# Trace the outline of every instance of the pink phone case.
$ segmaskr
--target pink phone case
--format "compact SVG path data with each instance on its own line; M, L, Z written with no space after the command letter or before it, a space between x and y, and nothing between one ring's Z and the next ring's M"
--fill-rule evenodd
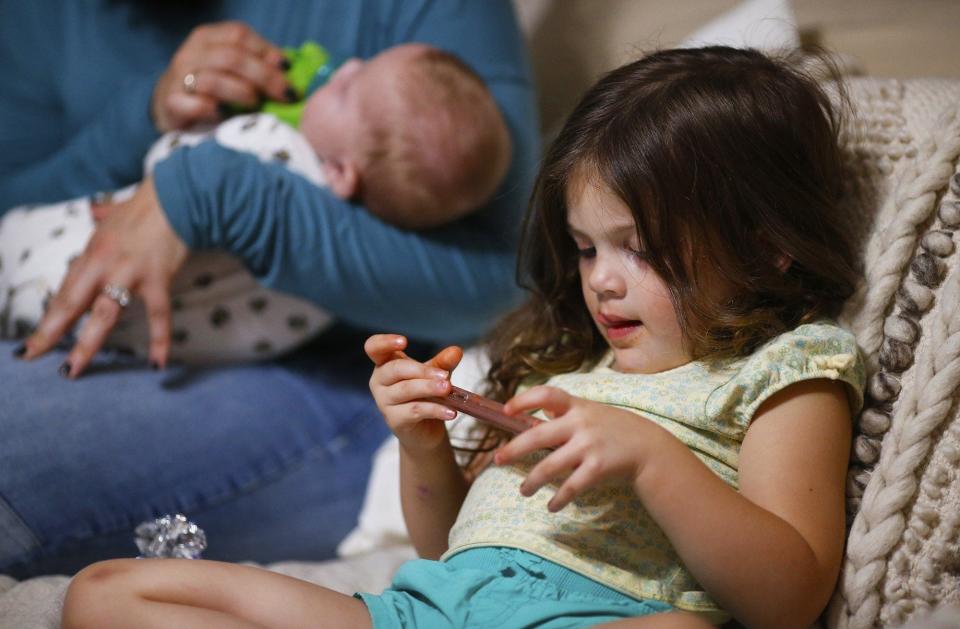
M486 422L496 427L515 434L519 433L538 424L543 421L527 414L508 415L503 412L503 405L495 401L483 397L456 386L451 386L451 392L443 397L435 397L430 399L439 403L472 416L479 420Z

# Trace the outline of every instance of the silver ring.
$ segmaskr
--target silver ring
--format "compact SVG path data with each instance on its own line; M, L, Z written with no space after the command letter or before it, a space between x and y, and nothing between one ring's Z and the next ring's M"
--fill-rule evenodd
M122 308L128 307L131 297L130 291L126 288L122 286L114 284L108 284L103 287L102 293L115 302Z
M198 76L198 72L189 72L183 77L182 82L183 87L184 91L188 94L193 94L197 91Z

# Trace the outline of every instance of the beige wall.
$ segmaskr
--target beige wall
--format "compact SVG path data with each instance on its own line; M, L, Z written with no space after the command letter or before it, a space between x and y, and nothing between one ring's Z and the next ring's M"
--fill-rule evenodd
M544 129L548 132L556 127L574 104L578 95L602 72L639 55L643 50L675 45L708 21L736 5L738 0L515 0L515 5L531 46L534 69L539 84ZM868 75L893 77L937 76L960 78L960 0L794 0L793 6L803 41L815 43L852 58Z

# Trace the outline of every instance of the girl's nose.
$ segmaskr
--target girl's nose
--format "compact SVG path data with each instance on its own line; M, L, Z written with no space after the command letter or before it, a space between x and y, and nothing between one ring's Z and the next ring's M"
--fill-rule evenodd
M598 255L593 264L588 280L588 284L593 291L600 295L617 296L622 296L625 290L626 284L624 280L622 264L617 260L610 260Z

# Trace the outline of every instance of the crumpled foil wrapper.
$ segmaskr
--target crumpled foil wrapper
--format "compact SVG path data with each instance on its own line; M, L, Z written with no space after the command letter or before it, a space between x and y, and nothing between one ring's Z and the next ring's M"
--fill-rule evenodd
M206 537L204 531L181 514L165 515L152 521L146 521L137 526L135 530L135 542L139 550L141 558L177 558L198 559L207 546Z

